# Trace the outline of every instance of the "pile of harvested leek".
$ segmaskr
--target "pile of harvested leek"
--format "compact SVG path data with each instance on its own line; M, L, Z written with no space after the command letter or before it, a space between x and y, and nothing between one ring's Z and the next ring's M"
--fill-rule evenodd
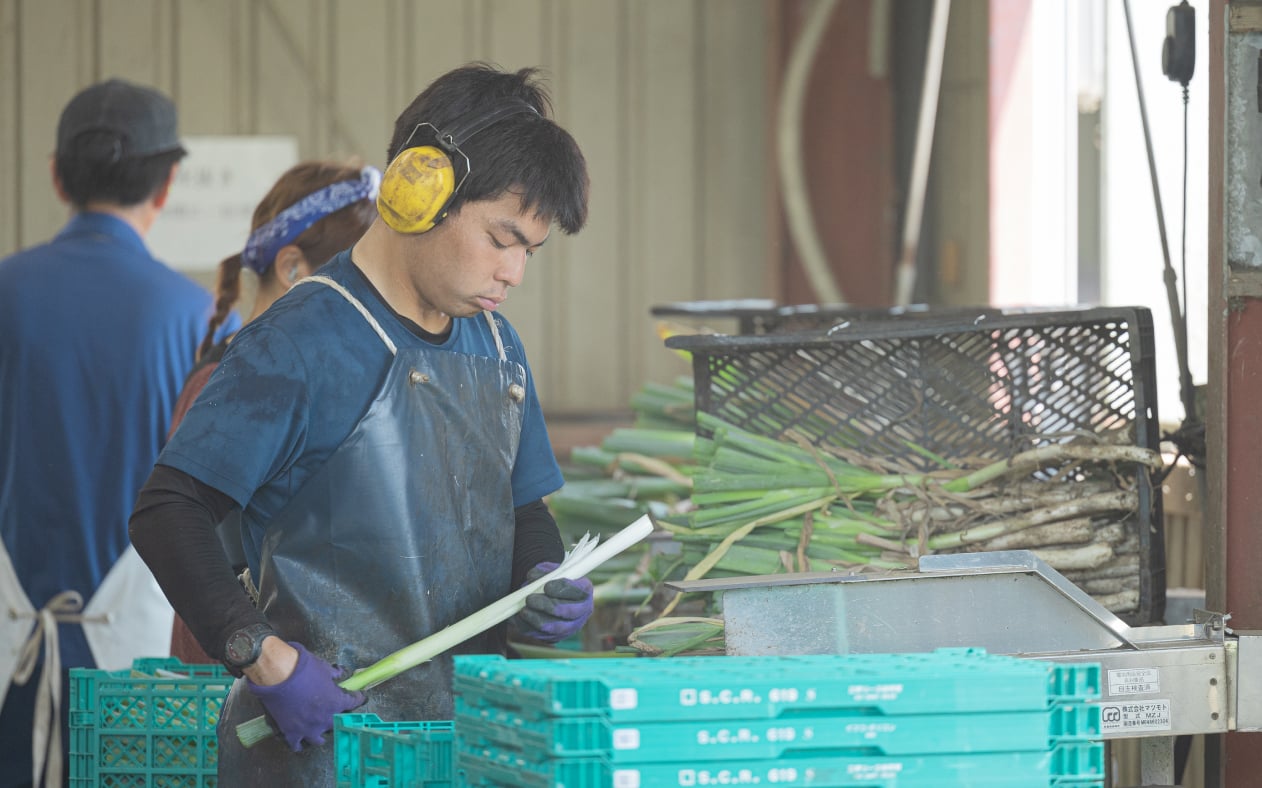
M635 414L634 427L614 431L597 446L575 446L563 468L565 487L548 497L548 504L567 544L585 532L605 534L622 527L626 522L646 514L656 518L666 517L687 503L692 491L691 466L694 427L692 379L683 377L673 385L646 383L630 400ZM592 578L598 589L598 602L603 601L601 588L635 586L645 569L648 546L642 545L611 560Z
M1122 578L1139 550L1124 525L1137 509L1136 466L1161 469L1158 452L1087 436L1042 446L981 467L957 467L944 462L941 469L926 473L883 464L840 449L813 446L805 435L776 440L752 434L701 412L697 426L712 439L695 439L692 510L658 521L684 546L678 561L687 578L818 570L839 567L851 570L911 568L920 554L977 550L1032 549L1055 568L1067 573L1105 571ZM1122 586L1102 604L1125 609L1137 605L1139 589Z
M572 515L578 523L625 522L627 514L650 511L678 548L658 550L648 571L654 581L820 570L873 571L911 568L920 554L1029 548L1113 611L1121 614L1138 608L1141 557L1136 515L1143 469L1161 469L1158 452L1119 442L1116 435L1037 436L1044 444L996 462L931 456L939 467L928 473L887 458L868 457L819 443L815 436L788 432L779 440L756 435L694 409L691 381L684 379L671 386L648 384L632 400L638 416L634 427L614 430L599 446L575 449L572 459L590 475L571 482L551 501L560 521ZM709 623L671 616L678 598L656 605L652 630L635 629L628 641L643 653L672 653L683 643L686 654L715 647Z

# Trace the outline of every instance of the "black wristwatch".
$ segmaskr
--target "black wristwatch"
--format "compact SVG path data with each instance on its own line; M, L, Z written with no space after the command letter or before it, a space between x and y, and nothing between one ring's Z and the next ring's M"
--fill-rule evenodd
M223 662L230 672L239 677L244 669L254 664L261 654L263 642L267 637L275 635L275 631L267 623L255 623L242 628L231 634L225 643Z

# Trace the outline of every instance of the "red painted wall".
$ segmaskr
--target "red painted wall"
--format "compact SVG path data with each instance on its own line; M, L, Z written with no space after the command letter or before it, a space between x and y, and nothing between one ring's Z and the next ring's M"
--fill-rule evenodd
M872 0L845 0L836 4L814 62L803 114L803 146L810 201L815 210L814 222L845 301L860 306L886 306L893 300L893 270L898 236L894 167L893 110L889 74L873 75L868 64ZM781 210L779 229L774 234L770 254L781 304L819 303L795 251ZM771 91L773 113L779 102L784 69L809 6L800 0L770 4L774 39ZM776 173L774 148L769 153L772 173ZM775 115L766 120L774 135ZM778 193L778 178L772 178Z

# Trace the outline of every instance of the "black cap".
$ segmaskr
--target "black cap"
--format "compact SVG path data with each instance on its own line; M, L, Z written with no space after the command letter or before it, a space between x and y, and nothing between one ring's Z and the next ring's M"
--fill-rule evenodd
M145 157L174 151L185 152L177 133L177 114L173 102L157 90L117 79L112 79L88 87L72 98L63 111L58 125L57 140L57 154L71 152L82 137L92 131L94 137L114 137L115 159Z

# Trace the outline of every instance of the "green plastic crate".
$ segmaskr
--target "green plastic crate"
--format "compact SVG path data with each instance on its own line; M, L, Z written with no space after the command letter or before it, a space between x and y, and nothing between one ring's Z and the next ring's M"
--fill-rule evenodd
M861 788L1047 787L1098 788L1104 773L1098 706L1086 702L1099 698L1100 665L1052 663L990 655L979 649L944 649L928 654L887 654L579 660L506 660L493 656L456 657L456 768L468 785L648 788L652 786L769 784Z
M648 763L617 766L595 758L534 761L512 753L486 749L466 748L457 742L457 765L467 786L499 786L521 788L659 788L682 786L747 785L806 786L817 788L1038 788L1052 786L1053 752L1033 752L949 754L898 757L864 756L814 756L743 761L730 760Z
M216 788L217 754L216 724L233 677L220 665L187 665L174 658L149 658L134 660L131 670L111 671L81 668L70 670L69 788Z
M1058 702L1053 705L1051 712L1050 734L1052 743L1066 743L1098 740L1102 739L1101 724L1101 706L1093 704Z
M457 699L456 726L460 739L466 744L517 749L535 759L598 756L612 763L730 759L776 758L795 752L843 751L855 755L917 755L974 752L1031 751L1047 749L1051 741L1074 715L1090 717L1093 707L1081 706L1073 714L1042 711L912 715L810 714L774 719L749 719L706 721L672 721L616 724L597 716L532 719L505 709L470 708Z
M1052 784L1058 786L1075 786L1082 788L1094 785L1096 781L1102 781L1105 773L1104 756L1104 746L1102 742L1076 742L1057 745L1051 750L1052 759L1049 767L1052 777Z
M454 726L452 721L412 721L396 722L382 721L377 715L368 713L336 715L334 719L334 746L337 771L337 788L447 788L454 784Z
M469 706L516 708L537 716L601 715L613 722L732 719L857 710L883 714L917 714L1043 710L1058 702L1086 701L1099 697L1099 664L1046 662L993 655L974 649L946 649L928 654L876 654L751 657L678 657L669 659L507 660L494 655L456 656L453 689Z

